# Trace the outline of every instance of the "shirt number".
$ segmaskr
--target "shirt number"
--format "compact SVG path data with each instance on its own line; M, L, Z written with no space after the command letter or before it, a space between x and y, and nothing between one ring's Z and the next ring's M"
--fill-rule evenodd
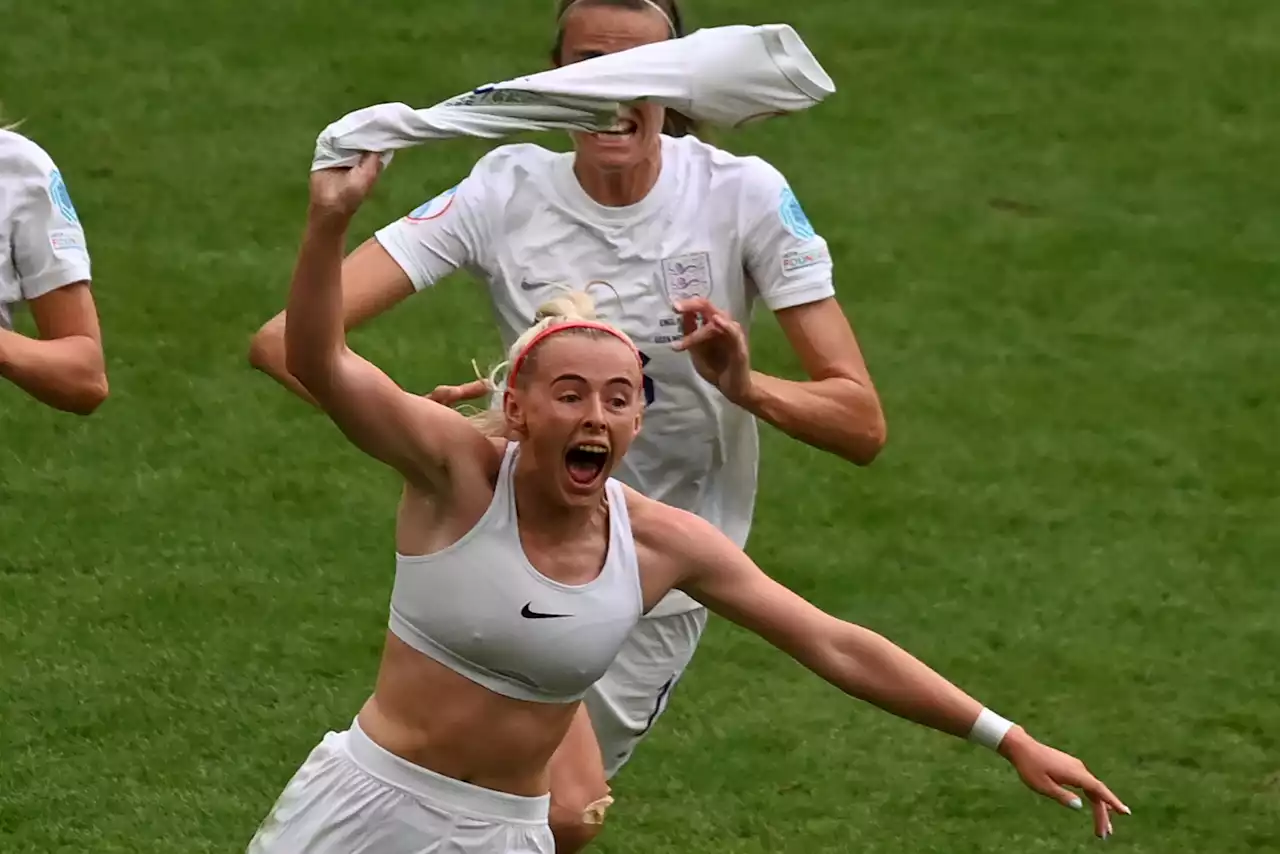
M655 392L654 383L651 377L646 374L642 374L643 380L643 391L646 406L652 405L655 398ZM639 354L641 363L642 371L650 361L650 357L641 351Z

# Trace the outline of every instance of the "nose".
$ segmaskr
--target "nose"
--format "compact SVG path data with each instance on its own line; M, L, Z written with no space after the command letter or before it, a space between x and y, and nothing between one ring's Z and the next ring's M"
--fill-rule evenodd
M593 396L588 399L587 410L584 417L583 425L587 430L596 431L600 431L604 429L606 425L604 409L604 403L597 397Z

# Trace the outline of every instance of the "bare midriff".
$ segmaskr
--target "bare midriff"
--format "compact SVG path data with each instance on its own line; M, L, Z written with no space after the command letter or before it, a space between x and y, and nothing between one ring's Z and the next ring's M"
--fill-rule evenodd
M549 761L567 732L579 703L555 704L519 700L496 694L418 652L389 632L373 694L359 713L359 727L376 743L394 755L433 772L483 788L523 796L540 796L549 792Z

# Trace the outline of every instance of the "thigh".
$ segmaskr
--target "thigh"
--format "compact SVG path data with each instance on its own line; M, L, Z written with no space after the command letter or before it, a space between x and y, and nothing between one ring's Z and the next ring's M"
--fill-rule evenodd
M666 709L673 691L691 661L706 624L707 611L701 608L689 612L641 620L607 672L589 691L584 701L589 713L603 760L606 778L611 778L626 762Z

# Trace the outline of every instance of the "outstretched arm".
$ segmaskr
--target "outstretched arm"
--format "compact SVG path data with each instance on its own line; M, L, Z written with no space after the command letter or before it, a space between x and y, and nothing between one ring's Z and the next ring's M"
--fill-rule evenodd
M467 449L488 453L489 443L456 412L424 398L403 391L379 369L350 350L346 342L343 315L342 272L343 250L350 219L374 184L382 165L378 157L369 154L355 168L322 170L312 174L307 225L291 285L285 324L286 369L356 446L415 481L439 485L447 473L449 459L465 458Z
M769 577L712 525L688 514L673 515L665 548L670 555L682 555L683 577L677 586L716 612L764 638L843 691L898 716L958 737L967 737L996 749L1015 766L1025 783L1035 791L1077 809L1083 804L1065 785L1083 790L1092 802L1096 833L1104 837L1112 832L1108 810L1129 811L1079 760L1037 742L1022 729L985 710L982 705L922 662L877 633L827 614Z
M344 328L349 331L388 311L415 292L408 276L376 239L370 238L343 261L341 274ZM319 404L286 367L285 328L286 312L282 311L267 322L255 335L250 346L249 359L254 367L270 376L308 404Z

